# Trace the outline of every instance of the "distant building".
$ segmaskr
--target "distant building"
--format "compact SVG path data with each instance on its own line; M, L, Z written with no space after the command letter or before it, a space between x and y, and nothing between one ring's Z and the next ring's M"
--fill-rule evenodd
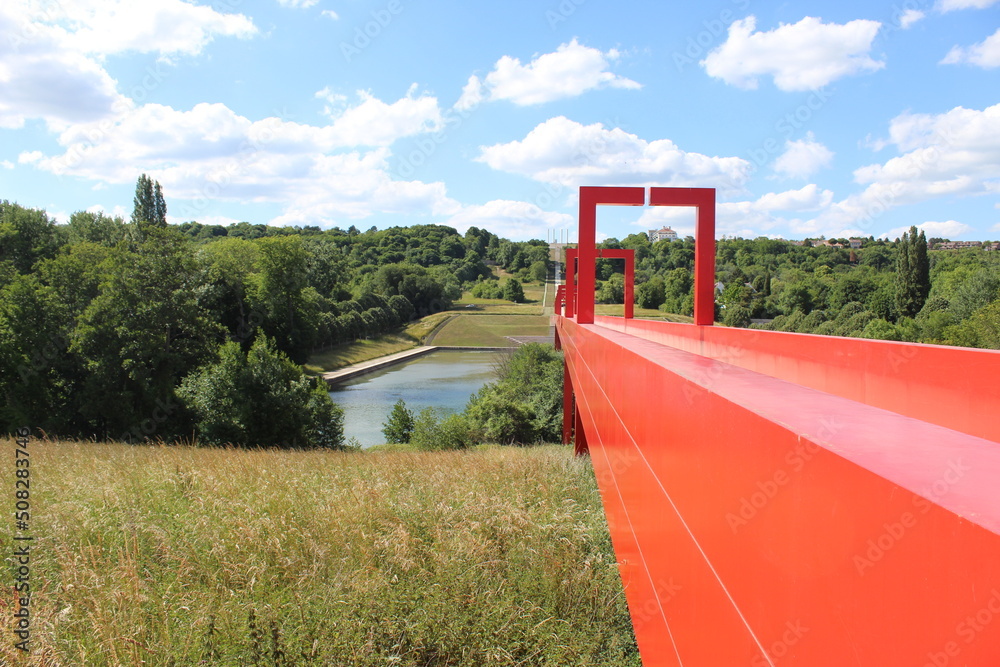
M861 249L862 245L864 239L856 238L849 238L850 249Z
M983 245L981 241L947 241L936 244L933 248L940 249L958 249L978 247Z
M663 240L672 242L673 241L678 240L678 233L669 227L663 227L658 230L649 230L648 235L650 242L655 242Z

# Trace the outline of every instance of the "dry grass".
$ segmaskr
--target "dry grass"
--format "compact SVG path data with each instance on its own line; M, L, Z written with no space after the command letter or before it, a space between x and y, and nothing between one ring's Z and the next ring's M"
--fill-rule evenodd
M32 445L33 530L36 538L32 575L37 591L33 600L34 664L39 665L441 665L639 665L615 562L589 461L574 459L566 448L492 449L457 453L384 452L375 454L254 451L35 441ZM0 645L0 664L17 664L9 638ZM10 619L9 596L4 596L0 616Z

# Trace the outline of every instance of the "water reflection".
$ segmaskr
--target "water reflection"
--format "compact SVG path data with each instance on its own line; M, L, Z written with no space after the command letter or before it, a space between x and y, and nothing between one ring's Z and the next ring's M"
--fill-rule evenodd
M460 351L446 350L436 352L352 379L335 386L330 393L333 400L345 410L345 438L355 437L366 447L383 443L382 426L396 401L402 398L414 414L429 406L448 412L459 412L463 410L470 397L486 383L494 379L493 366L497 353L489 351Z

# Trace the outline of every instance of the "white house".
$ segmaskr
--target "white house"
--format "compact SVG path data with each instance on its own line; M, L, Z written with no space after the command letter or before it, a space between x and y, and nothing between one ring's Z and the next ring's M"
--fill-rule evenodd
M658 230L649 230L648 235L650 242L655 242L663 240L670 241L678 240L678 233L669 227L663 227Z

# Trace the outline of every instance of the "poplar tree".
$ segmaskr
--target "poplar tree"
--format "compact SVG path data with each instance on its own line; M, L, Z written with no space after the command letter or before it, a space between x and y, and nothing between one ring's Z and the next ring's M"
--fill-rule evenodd
M921 310L930 290L929 264L926 237L923 231L918 232L916 226L911 226L910 230L897 240L896 283L896 305L899 317L913 317Z
M144 173L138 178L134 199L134 206L131 223L148 222L160 227L166 227L166 206L161 187L158 181L154 181Z

